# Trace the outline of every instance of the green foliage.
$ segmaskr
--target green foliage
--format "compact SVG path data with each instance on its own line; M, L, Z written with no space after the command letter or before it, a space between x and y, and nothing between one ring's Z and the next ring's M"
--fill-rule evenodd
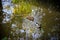
M12 0L13 3L19 3L19 0Z
M11 1L15 4L17 4L21 2L26 2L26 0L13 0Z
M21 3L19 4L21 5L16 5L18 6L14 8L14 14L18 15L26 17L24 16L27 16L30 12L31 14L31 5L27 3L23 2Z

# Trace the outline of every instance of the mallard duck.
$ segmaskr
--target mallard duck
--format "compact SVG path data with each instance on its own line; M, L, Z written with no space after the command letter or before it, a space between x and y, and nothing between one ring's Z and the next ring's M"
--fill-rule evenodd
M31 20L29 21L34 21L34 17L29 16L25 19Z

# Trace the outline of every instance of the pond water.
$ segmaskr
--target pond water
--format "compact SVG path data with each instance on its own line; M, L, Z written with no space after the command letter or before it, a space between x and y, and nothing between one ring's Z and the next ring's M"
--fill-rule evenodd
M42 19L46 15L46 13L43 12L44 11L43 8L40 8L40 7L35 7L35 6L32 6L31 9L32 9L32 12L29 15L27 15L27 17L22 18L23 19L22 24L20 24L21 19L20 21L16 21L20 19L18 17L19 17L19 15L17 17L14 18L17 19L17 20L13 20L13 21L11 21L13 16L14 17L13 15L13 8L14 8L14 6L18 6L18 5L15 5L13 3L11 3L11 0L2 0L3 10L2 11L5 12L3 14L5 16L3 20L2 23L10 23L6 25L10 25L11 31L10 32L11 35L9 35L8 40L37 40L37 39L40 40L41 36L43 36L43 33L44 33L44 29L41 27L41 21L42 21ZM52 11L50 9L47 8L50 15L49 16L47 15L49 17L51 15ZM30 18L27 19L27 17L33 17L34 19L33 21L29 20ZM57 21L59 18L55 17L53 14L55 13L52 14L57 22ZM55 31L55 29L57 29L57 27L56 28L54 28L56 26L52 27L53 29L50 29L52 30ZM52 37L51 40L53 40L54 39L55 40L55 37ZM51 19L48 18L50 21L53 18L52 16ZM20 27L22 25L22 28L20 29ZM50 35L50 33L48 35ZM45 9L46 12L46 9ZM47 13L47 14L49 14ZM15 22L13 23L13 22ZM47 20L47 19L46 19ZM44 20L45 21L45 20ZM48 23L48 22L47 23ZM12 35L12 36L11 36Z

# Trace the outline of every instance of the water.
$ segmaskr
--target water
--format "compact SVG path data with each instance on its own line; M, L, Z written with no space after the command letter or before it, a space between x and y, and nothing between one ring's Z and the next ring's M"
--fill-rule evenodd
M37 38L41 37L44 32L43 29L41 30L38 27L40 27L41 21L43 16L38 14L41 14L43 12L43 9L42 8L41 9L40 8L35 7L34 6L32 7L33 8L31 14L28 15L29 16L29 15L31 16L34 17L34 21L30 21L30 20L26 19L26 17L25 18L23 18L24 19L22 24L22 29L17 28L16 24L13 24L11 25L12 29L14 32L11 31L12 34L13 34L13 36L19 35L20 33L22 33L22 35L24 35L23 33L25 32L26 34L25 35L26 40L29 40L29 37L32 37L32 40L37 40ZM3 23L6 23L11 20L11 16L13 12L12 12L13 10L12 9L13 9L12 3L11 3L11 0L3 0L2 5L3 5L3 10L5 12L5 14L7 14L6 17L4 19L6 20L3 20ZM22 38L19 38L20 40L24 40L24 36ZM9 10L7 8L5 8L6 7L9 6ZM18 39L18 38L13 38L13 39ZM41 10L40 12L39 10ZM8 15L10 16L8 17ZM19 36L17 36L17 37L19 37ZM45 14L44 14L45 15ZM21 36L21 35L20 35ZM10 39L10 38L9 39Z
M32 35L33 38L33 40L37 40L37 38L41 37L41 35L43 34L43 28L42 31L38 29L38 28L40 25L38 25L38 24L41 24L40 20L42 20L42 15L40 17L38 11L37 11L38 9L37 10L33 9L33 10L30 16L33 16L34 17L34 21L30 21L30 20L26 19L23 21L22 27L23 27L24 30L24 26L26 28L25 30L26 30L26 40L27 40L27 38L29 35ZM36 11L38 12L36 13ZM38 23L38 24L35 23ZM38 16L39 16L39 17ZM41 32L40 32L41 31Z

